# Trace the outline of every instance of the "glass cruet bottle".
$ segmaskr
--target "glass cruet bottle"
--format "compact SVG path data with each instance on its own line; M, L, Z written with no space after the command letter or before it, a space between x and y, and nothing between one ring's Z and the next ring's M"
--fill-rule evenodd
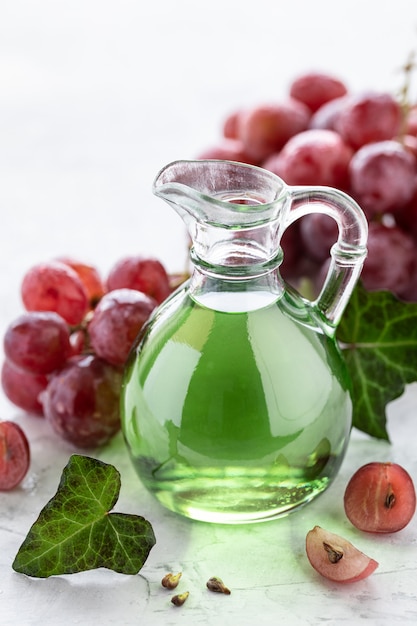
M193 268L190 279L159 306L139 335L127 363L122 390L122 428L132 462L143 484L165 507L190 518L217 523L240 523L270 520L288 513L313 499L331 484L341 464L349 440L352 410L348 375L335 338L335 329L361 271L366 254L367 222L359 206L343 192L323 187L289 187L274 174L260 167L226 161L176 161L163 168L154 181L153 192L171 205L185 221L192 241L190 255ZM310 212L322 212L335 218L340 234L332 249L329 270L319 297L314 302L304 299L284 282L278 270L283 258L280 242L283 232L293 221Z

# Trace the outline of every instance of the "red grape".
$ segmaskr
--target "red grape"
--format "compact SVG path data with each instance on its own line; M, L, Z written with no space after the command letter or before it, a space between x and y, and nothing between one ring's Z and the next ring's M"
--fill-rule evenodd
M369 144L359 149L354 155L349 165L351 188L351 192L369 218L379 213L395 212L406 205L412 198L416 185L417 162L414 156L398 142L393 140L388 140Z
M341 188L346 188L348 181L348 167L353 151L335 131L321 129L311 129L297 134L290 139L278 154L272 156L264 162L263 166L278 175L289 185L323 185Z
M304 103L313 112L317 111L321 106L330 101L343 96L347 93L347 89L345 85L339 78L320 72L311 72L297 77L292 83L289 90L290 96Z
M238 132L239 116L241 115L241 111L239 110L233 112L226 117L224 121L222 131L223 137L230 139L238 139Z
M401 530L411 521L416 509L416 494L412 479L406 470L396 463L371 462L359 468L352 476L346 488L344 496L344 506L347 517L355 527L363 531L370 532L392 533Z
M30 413L43 416L43 408L40 399L40 395L46 388L48 384L48 378L44 375L34 375L15 367L13 364L6 360L2 365L1 376L1 381L3 390L7 398L16 406Z
M41 396L45 417L55 431L66 440L81 448L90 448L102 445L109 441L120 429L120 421L119 404L121 381L121 372L114 367L94 355L71 357L63 368L52 375L48 386Z
M335 129L355 150L368 143L395 138L400 129L402 116L401 108L398 102L389 93L367 93L351 97L349 101L338 116L335 125Z
M6 491L11 490L21 482L27 473L30 463L30 447L26 436L22 428L16 423L9 421L2 421L0 424L0 491Z
M282 148L289 138L298 133L307 129L311 113L305 105L293 98L285 102L268 105L260 105L240 114L238 121L238 137L242 142L246 153L255 161L261 162Z
M89 307L88 296L85 288L76 272L68 266L57 261L52 261L33 266L24 276L21 287L22 300L27 311L53 311L58 313L68 324L75 325L81 322Z
M396 226L387 226L381 223L371 222L369 226L368 239L368 254L362 270L361 279L366 289L370 290L389 290L398 295L405 291L416 270L416 258L414 241L409 235Z
M110 292L103 296L96 308L88 327L91 345L95 353L103 359L114 365L123 365L127 358L131 347L138 333L156 306L156 301L149 296L138 291L130 289L119 289Z
M71 352L69 329L65 321L55 312L41 312L35 311L22 314L7 328L4 338L4 350L6 357L18 367L32 374L47 374L63 365Z
M303 217L300 221L300 233L304 248L312 259L322 262L329 257L330 249L333 244L337 241L338 235L338 228L334 219L327 215L320 213L313 213Z
M68 257L60 257L58 260L73 269L77 273L87 292L89 303L93 308L104 294L105 292L105 288L101 277L96 267L76 260Z
M203 150L197 157L199 159L212 159L229 160L239 162L256 164L252 158L245 152L242 142L237 139L227 139L225 138L219 143Z
M171 292L170 282L169 277L163 265L156 259L139 256L128 256L118 261L112 268L109 273L106 286L108 291L125 288L138 290L155 299L158 304L165 300Z
M318 128L330 130L335 130L337 120L342 110L346 107L350 97L348 95L337 98L326 103L317 110L311 117L309 123L309 128L313 129Z

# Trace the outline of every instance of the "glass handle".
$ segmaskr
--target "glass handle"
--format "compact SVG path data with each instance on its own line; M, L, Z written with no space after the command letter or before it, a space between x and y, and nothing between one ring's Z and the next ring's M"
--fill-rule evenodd
M368 228L366 217L357 203L345 193L338 190L326 187L290 187L291 208L288 218L287 226L301 217L310 213L322 213L331 217L337 222L339 231L338 239L332 247L330 265L320 293L317 299L312 303L321 313L329 327L330 332L334 332L361 272L367 253L366 247Z

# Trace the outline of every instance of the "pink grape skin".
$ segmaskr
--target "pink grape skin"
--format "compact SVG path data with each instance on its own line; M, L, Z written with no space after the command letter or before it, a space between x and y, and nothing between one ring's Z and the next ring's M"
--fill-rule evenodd
M303 217L300 221L300 234L304 248L312 259L322 262L329 257L331 246L337 241L338 235L338 228L335 220L327 215L319 213L313 213Z
M133 343L141 328L157 305L154 299L136 290L128 289L119 289L110 292L103 296L96 308L88 327L88 331L92 348L97 355L111 364L118 366L123 365L126 361Z
M279 151L291 136L307 129L311 113L307 106L294 99L289 99L281 103L261 105L255 107L241 113L238 120L238 137L242 142L246 153L255 161L262 162L272 154Z
M93 308L104 294L105 290L104 284L99 272L96 267L69 257L61 257L57 260L68 266L76 272L84 286L86 290L90 304Z
M158 304L165 300L171 293L169 277L162 263L156 259L143 257L139 255L132 255L119 260L111 269L107 277L106 286L107 291L111 291L124 288L137 290L150 296L155 299Z
M389 93L368 93L351 97L350 100L337 117L335 129L343 138L349 144L356 150L368 143L387 140L396 137L400 129L402 116L400 104Z
M377 214L389 212L395 213L411 200L416 186L417 174L417 161L410 151L406 149L398 142L394 139L368 144L357 151L352 158L349 168L351 193L370 219Z
M202 151L197 155L197 159L214 159L227 160L251 164L256 164L252 158L245 152L242 142L237 139L224 139L216 145L209 147Z
M69 328L65 321L56 313L47 311L43 312L34 311L22 314L7 327L4 337L4 351L7 358L16 366L33 374L48 374L62 366L70 355L71 351Z
M39 416L43 416L43 408L39 398L41 394L46 388L48 384L48 377L44 375L34 375L27 372L16 367L6 359L2 364L1 377L1 381L3 390L7 398L16 406L29 413Z
M369 222L368 243L367 241L368 254L361 273L361 279L366 289L370 291L377 290L389 290L399 296L406 290L416 271L416 252L414 240L406 233L396 226L389 226L376 222Z
M311 117L309 123L309 129L320 129L335 130L338 117L347 105L351 96L348 95L337 98L326 103L315 112Z
M21 292L23 303L27 311L53 311L59 314L69 325L76 325L81 322L89 307L88 295L77 273L70 267L57 261L52 261L45 263L41 263L30 268L23 278L21 286Z
M289 185L323 185L345 189L348 184L348 170L353 151L335 131L322 129L310 129L293 136L277 155L271 157L264 162L263 166L278 175Z
M241 114L241 110L237 110L227 115L223 123L222 134L224 138L231 139L238 139L238 132L239 118Z
M121 382L121 372L95 355L71 357L60 371L53 373L46 390L40 395L45 417L56 433L79 448L93 448L106 444L120 429L120 420L119 405Z
M312 112L316 112L321 106L330 101L343 96L347 93L347 88L343 81L332 75L319 72L311 72L299 76L292 81L289 92L290 96L300 101L309 107Z

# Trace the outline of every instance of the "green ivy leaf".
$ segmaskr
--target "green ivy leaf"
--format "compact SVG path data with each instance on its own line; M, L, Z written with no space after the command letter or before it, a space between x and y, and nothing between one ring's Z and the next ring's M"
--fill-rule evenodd
M117 502L121 484L120 475L115 467L93 458L79 455L72 455L62 474L56 494L41 511L38 518L30 529L16 556L12 566L15 571L31 576L44 578L54 575L74 573L101 567L125 574L136 574L142 567L155 543L155 537L150 523L140 516L109 512Z
M353 425L360 430L377 438L389 440L386 428L386 404L403 394L406 384L417 380L417 304L401 302L389 291L367 292L361 284L355 288L337 331L337 338L342 349L352 380Z

